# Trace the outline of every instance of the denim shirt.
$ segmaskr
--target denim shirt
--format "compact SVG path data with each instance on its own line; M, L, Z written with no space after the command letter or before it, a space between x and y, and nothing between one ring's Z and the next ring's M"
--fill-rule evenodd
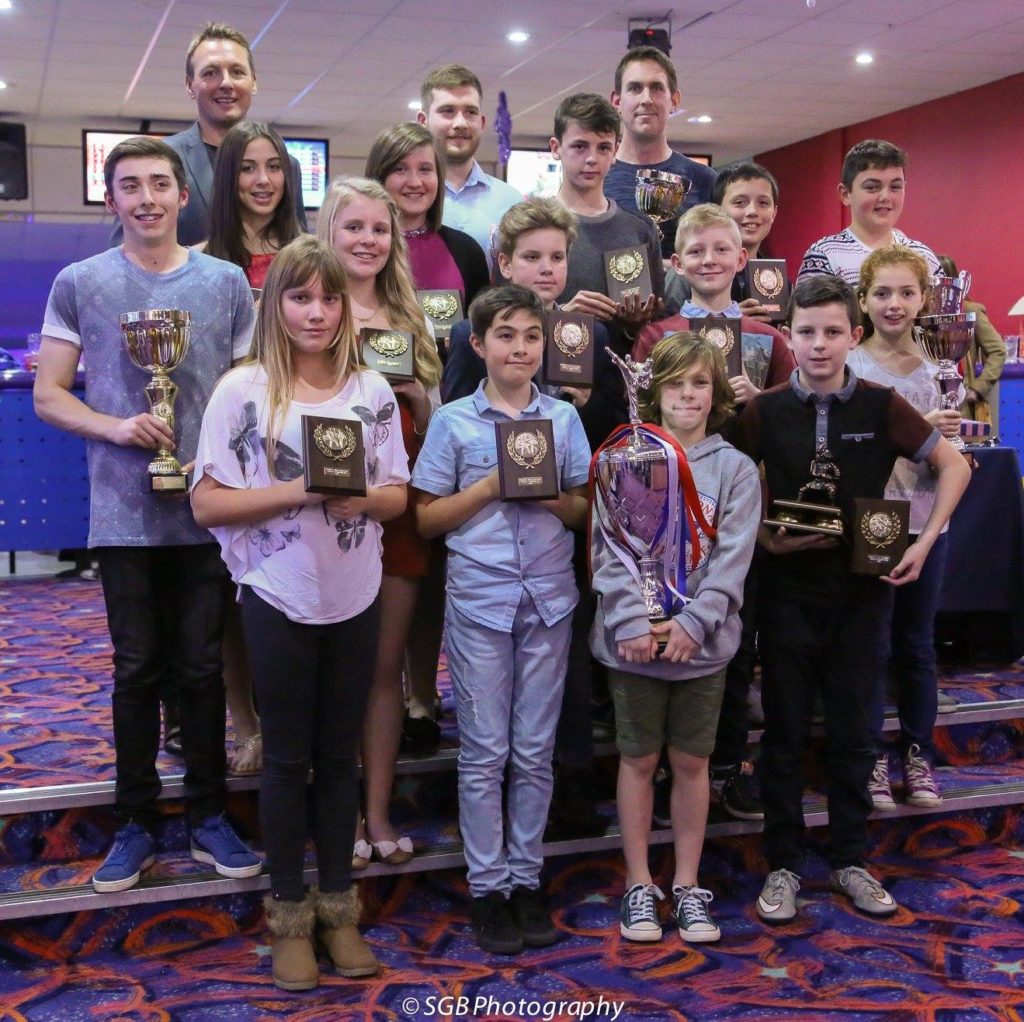
M514 187L499 179L485 173L475 160L470 174L461 188L457 190L446 181L443 215L443 223L447 226L468 233L483 249L489 269L493 268L494 256L492 237L504 213L523 198Z
M530 594L544 623L551 626L571 612L579 599L572 572L573 536L558 517L538 503L492 501L445 537L449 551L447 597L461 614L486 627L509 634L524 590ZM494 424L511 418L491 405L484 392L485 379L473 394L443 406L434 414L414 470L412 485L417 489L441 498L459 492L493 472L498 464ZM591 450L579 416L572 404L543 395L533 384L531 400L518 419L552 419L558 477L561 491L586 484Z

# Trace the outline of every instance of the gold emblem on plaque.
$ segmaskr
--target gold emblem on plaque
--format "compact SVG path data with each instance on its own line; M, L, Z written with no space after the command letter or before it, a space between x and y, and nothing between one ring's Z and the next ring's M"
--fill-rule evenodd
M325 457L341 462L351 456L356 447L356 438L352 429L348 425L336 426L325 426L320 424L314 429L313 438L317 447Z
M585 324L561 320L556 323L553 332L553 340L558 349L564 354L571 357L579 357L587 348L590 342L590 333Z
M458 311L458 301L454 295L448 294L446 295L431 295L423 297L423 309L434 320L445 321L452 319Z
M781 293L785 285L785 278L776 268L768 266L755 269L753 276L753 281L756 289L768 299L773 299Z
M387 331L380 331L369 334L369 346L381 356L394 358L405 354L409 347L407 339L399 333Z
M701 328L698 333L701 338L713 344L721 350L724 355L728 355L734 346L735 342L735 336L732 331L725 328L714 326Z
M506 444L507 452L514 462L523 468L532 469L539 465L547 455L548 446L544 436L539 430L532 432L510 432Z
M613 278L625 284L629 283L639 277L644 268L644 260L642 254L636 250L628 252L623 252L612 256L609 260L609 271Z
M865 513L862 517L860 523L861 532L865 540L871 545L879 549L889 546L899 537L901 530L901 524L900 517L894 513L876 510Z

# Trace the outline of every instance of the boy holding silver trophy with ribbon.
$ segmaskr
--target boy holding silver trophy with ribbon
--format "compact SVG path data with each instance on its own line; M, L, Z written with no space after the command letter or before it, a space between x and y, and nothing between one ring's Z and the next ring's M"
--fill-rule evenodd
M647 363L620 362L629 395L631 424L611 434L592 464L592 569L597 608L591 643L595 657L609 668L620 750L617 800L626 866L626 892L619 917L621 936L634 941L656 941L663 935L656 904L665 897L649 873L648 850L653 804L653 779L662 747L667 744L673 775L671 810L676 863L672 889L674 919L684 942L718 941L720 934L707 909L713 895L696 882L709 802L708 758L714 746L726 666L738 646L744 581L753 551L761 501L758 474L754 464L715 433L732 412L733 398L722 353L714 343L682 331L660 340Z

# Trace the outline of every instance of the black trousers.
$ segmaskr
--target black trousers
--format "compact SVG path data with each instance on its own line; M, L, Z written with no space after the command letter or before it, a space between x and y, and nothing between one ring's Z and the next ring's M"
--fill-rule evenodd
M102 547L96 549L114 654L113 724L116 761L116 804L120 814L150 828L159 816L156 803L162 786L155 766L160 742L160 695L165 674L175 677L180 695L181 738L186 768L184 781L190 822L197 823L223 809L225 798L225 700L221 660L226 572L216 544L156 547Z
M588 770L593 764L593 743L591 709L593 690L592 660L589 645L589 635L595 611L595 598L590 588L588 575L586 533L576 532L573 560L574 576L580 596L573 613L572 628L563 697L556 731L555 760L562 768Z
M765 815L765 849L771 870L785 868L798 871L804 827L802 799L804 789L803 760L808 741L816 692L821 692L825 716L825 758L829 820L828 859L833 869L862 864L872 803L867 788L876 755L869 710L879 672L879 662L888 596L881 588L876 597L855 606L821 600L812 604L765 596L760 603L760 646L765 727L762 761L762 793Z
M255 692L260 706L264 758L260 790L260 820L274 897L296 902L304 897L303 869L306 838L311 816L321 891L338 893L349 888L358 799L357 747L376 660L380 598L359 615L342 622L320 625L294 623L247 587L243 589L242 616ZM307 780L312 767L311 810L307 797Z
M744 601L740 612L741 628L740 643L736 653L726 668L725 685L714 749L710 758L712 767L732 766L745 759L749 734L749 715L748 698L758 657L757 637L758 633L758 555L756 551L744 583Z

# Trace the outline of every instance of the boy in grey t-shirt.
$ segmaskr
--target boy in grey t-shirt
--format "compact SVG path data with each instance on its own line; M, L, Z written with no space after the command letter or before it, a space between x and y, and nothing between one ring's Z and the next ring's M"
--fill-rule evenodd
M183 464L194 457L203 410L218 377L248 351L255 316L248 284L239 268L179 246L176 235L178 212L187 200L183 166L176 152L156 139L132 138L113 148L105 163L106 204L124 225L124 245L63 269L54 282L46 311L34 403L41 419L86 438L90 478L90 547L97 551L114 654L113 724L116 761L116 804L124 822L92 884L101 893L128 889L153 860L152 827L157 820L160 683L165 672L173 672L181 691L181 724L193 858L212 864L221 875L237 878L259 874L261 861L243 845L222 815L225 801L224 696L220 657L227 577L211 534L196 525L186 498L150 492L147 465L156 449L172 447ZM163 308L188 311L192 321L190 349L172 376L179 389L174 430L146 409L149 373L134 367L125 350L119 323L124 312ZM80 356L87 372L84 403L71 392Z

